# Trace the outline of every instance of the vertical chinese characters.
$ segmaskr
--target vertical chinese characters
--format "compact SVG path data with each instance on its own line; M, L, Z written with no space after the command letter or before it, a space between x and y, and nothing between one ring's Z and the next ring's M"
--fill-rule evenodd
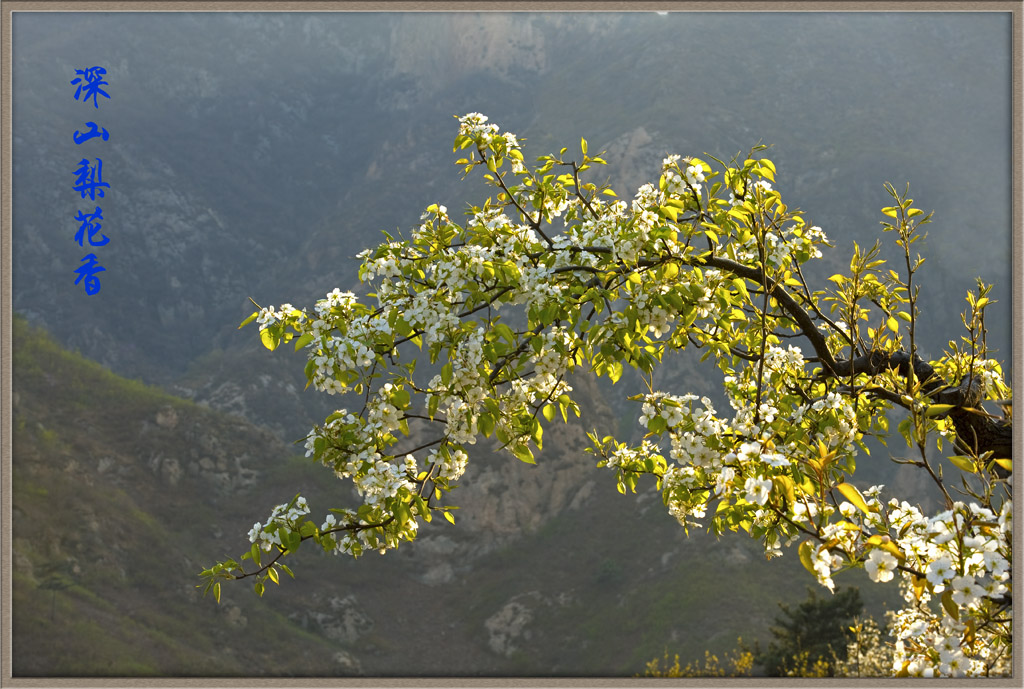
M75 94L75 99L86 101L91 97L94 103L94 107L98 109L98 103L97 99L100 94L110 100L109 94L102 90L101 86L110 85L102 78L107 72L105 68L96 66L81 70L76 70L77 77L71 81L71 85L78 85Z
M97 156L93 162L83 156L74 172L75 180L73 188L84 199L94 201L105 196L105 189L110 189L110 184L103 181L103 160ZM102 66L74 70L77 76L69 83L76 87L74 98L83 102L93 101L94 108L98 109L98 97L102 96L108 100L112 97L101 87L110 85L104 78L107 72ZM103 247L111 240L100 232L104 218L101 206L96 206L93 212L79 210L74 219L79 225L73 240L84 248L87 242L90 247ZM94 295L100 291L101 285L97 274L106 270L100 263L95 253L89 253L80 260L81 265L76 269L75 286L82 282L87 295ZM85 122L86 131L76 130L72 136L76 146L97 138L103 141L109 141L109 131L94 122Z

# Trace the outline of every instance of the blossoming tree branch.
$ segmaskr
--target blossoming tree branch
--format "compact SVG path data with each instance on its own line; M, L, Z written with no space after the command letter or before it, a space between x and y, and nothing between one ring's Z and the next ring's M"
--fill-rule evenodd
M900 579L905 605L896 615L894 675L985 674L1008 672L1011 654L1011 392L986 348L985 312L991 287L981 282L967 296L963 334L936 359L924 361L917 338L920 258L913 247L929 217L892 185L882 225L903 255L893 266L881 259L881 244L854 248L847 271L814 288L805 277L804 264L821 257L828 238L773 190L775 165L756 147L744 161L666 157L658 183L642 185L629 203L584 174L605 160L589 155L586 140L574 159L563 150L527 165L516 137L474 112L463 117L453 146L465 175L479 171L496 192L459 222L441 205L429 205L409 239L392 238L361 254L360 279L377 290L364 300L336 289L307 309L263 307L242 324L258 321L262 341L271 351L286 342L308 353L305 376L316 389L351 400L308 434L305 453L356 487L362 504L330 508L316 518L301 495L277 507L249 532L250 550L201 572L217 599L222 581L250 578L258 594L290 570L285 560L305 543L352 556L395 548L437 515L454 522L446 496L465 471L474 444L483 435L520 461L533 463L547 426L581 414L566 376L586 369L616 382L628 366L648 380L648 393L634 397L646 434L638 445L591 433L591 451L624 493L651 475L668 511L686 528L747 532L773 557L791 545L810 574L831 591L837 571L862 566L874 582ZM854 480L857 456L868 451L865 439L890 437L906 441L892 459L924 471L943 509L934 514ZM651 374L668 351L696 348L719 369L728 411L719 411L707 397L653 389ZM985 400L1002 402L1003 417L984 410ZM409 435L411 420L434 431Z

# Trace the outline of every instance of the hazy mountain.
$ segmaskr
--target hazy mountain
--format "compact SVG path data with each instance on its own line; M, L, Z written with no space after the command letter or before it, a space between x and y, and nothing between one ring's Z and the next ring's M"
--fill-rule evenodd
M535 468L483 452L459 492L458 526L425 529L422 540L387 557L352 562L311 556L301 582L286 582L261 603L244 584L230 590L222 607L194 599L194 574L204 563L181 559L188 552L214 558L241 550L250 523L310 484L323 502L337 489L288 447L338 402L306 391L300 356L263 350L253 327L235 329L257 303L306 305L334 287L359 291L353 255L388 230L408 230L430 202L456 209L487 192L453 166L454 115L477 110L525 138L528 158L588 139L592 150L607 149L607 173L624 199L656 175L666 153L731 156L760 142L771 144L781 191L838 245L817 270L819 278L845 268L853 241L868 245L879 235L884 182L910 183L917 206L937 211L924 252L922 347L931 356L958 334L963 293L978 275L997 284L988 337L1009 359L1010 231L1010 21L1001 13L670 13L17 13L13 20L13 306L57 343L122 376L161 386L176 399L113 379L75 359L66 375L106 381L101 405L36 358L55 349L37 335L15 342L15 534L15 670L27 673L632 674L667 646L690 658L766 632L779 600L799 600L809 579L793 557L765 564L747 540L686 539L652 494L625 498L578 448L584 427L634 432L637 411L586 379L585 423L558 434ZM102 291L90 297L72 283L84 250L72 238L85 203L71 187L80 158L103 158L106 181ZM111 98L94 107L73 98L75 69L105 65ZM713 378L686 358L661 373L660 386L714 394ZM109 130L111 139L75 145L70 135L92 120ZM907 489L915 480L878 462L867 473ZM74 588L38 588L67 565ZM144 610L146 634L125 632L128 616ZM63 629L52 649L36 642ZM167 559L139 553L154 543Z

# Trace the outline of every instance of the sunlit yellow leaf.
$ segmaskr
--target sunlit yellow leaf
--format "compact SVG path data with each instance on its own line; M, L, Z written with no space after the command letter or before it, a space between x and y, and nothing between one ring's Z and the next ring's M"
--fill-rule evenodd
M857 488L850 483L840 483L835 486L850 503L865 513L870 513L869 507Z
M953 455L948 457L948 458L955 466L963 471L970 473L976 473L976 467L974 461L969 457L958 455Z
M949 404L931 404L924 412L925 417L934 417L947 412L953 409L955 405Z
M912 584L915 597L919 601L924 591L927 581L924 577L918 577L914 575Z

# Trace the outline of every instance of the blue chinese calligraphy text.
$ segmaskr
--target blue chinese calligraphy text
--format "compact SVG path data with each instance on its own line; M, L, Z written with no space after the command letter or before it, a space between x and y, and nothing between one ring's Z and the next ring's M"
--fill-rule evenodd
M98 131L98 125L94 122L87 122L86 125L91 129L87 132L83 133L77 130L74 132L73 137L74 142L79 145L85 141L97 137L101 137L106 142L109 138L109 133L106 128L102 128L102 131Z
M84 247L84 242L87 240L91 246L97 247L106 245L111 240L105 235L101 235L99 239L97 236L103 225L98 221L103 220L102 209L97 206L94 212L89 214L79 211L74 219L81 223L79 228L74 237L75 241Z
M101 86L110 84L102 78L107 72L106 68L95 66L83 70L75 69L76 74L81 75L70 81L71 85L77 85L75 96L76 101L80 99L84 102L91 97L94 102L94 107L98 108L98 103L97 98L100 94L110 100L110 95L102 90Z
M81 198L86 198L87 193L91 200L95 201L97 194L102 198L104 194L103 188L110 188L109 184L102 181L102 159L96 158L96 165L91 165L88 160L83 158L80 162L78 168L74 173L77 177L76 182L73 188L81 193Z
M81 259L82 265L74 271L78 274L74 284L77 285L84 280L84 287L87 295L93 295L99 292L101 288L100 282L97 273L107 270L99 264L96 255L91 253Z

